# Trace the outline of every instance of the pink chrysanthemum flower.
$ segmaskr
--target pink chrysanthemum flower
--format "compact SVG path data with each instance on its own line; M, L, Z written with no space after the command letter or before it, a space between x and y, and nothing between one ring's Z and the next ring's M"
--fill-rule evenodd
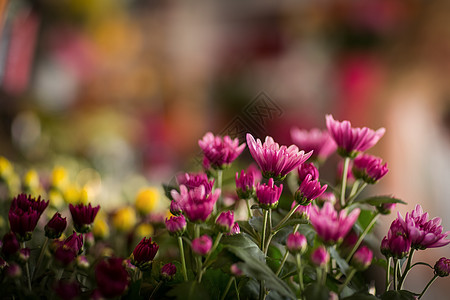
M222 137L218 136L214 136L211 132L207 132L204 136L198 143L209 163L213 168L218 169L222 169L229 166L237 157L241 154L245 147L245 143L239 145L239 141L238 137L232 140L229 136Z
M300 204L303 205L307 205L313 201L315 199L324 193L327 188L327 187L326 183L325 185L321 187L320 183L318 180L314 180L310 174L308 174L301 184L297 191L296 191L294 196L296 201Z
M214 179L210 180L209 182L208 176L204 173L185 173L177 175L177 181L179 185L185 185L189 190L201 186L199 185L204 185L206 193L210 193L214 184Z
M220 194L220 189L215 189L213 193L206 193L204 185L200 185L200 186L189 191L185 185L181 185L179 194L175 189L170 192L174 202L175 200L180 206L185 214L191 222L204 222L211 214L213 210L215 202L216 202Z
M354 209L347 217L347 212L344 210L338 214L330 202L326 202L321 210L317 206L312 207L310 214L310 221L315 229L318 235L323 241L325 243L330 244L334 244L341 241L345 237L356 221L358 217L360 212L359 208Z
M203 235L193 240L191 245L193 252L197 254L197 255L204 256L209 253L212 247L212 238L207 235Z
M299 151L298 147L294 145L287 147L283 145L280 147L278 143L274 142L272 137L267 136L263 144L260 139L255 140L253 136L248 133L247 136L247 142L250 152L262 171L264 177L268 178L272 178L275 180L283 180L287 174L304 162L312 155L312 151L305 154L305 151Z
M240 199L249 199L253 196L255 189L255 180L253 172L249 172L245 173L242 169L239 177L239 172L236 172L235 178L236 186L236 192Z
M422 250L429 248L435 248L444 246L450 243L450 240L446 239L450 232L450 231L443 233L443 228L441 225L441 219L437 217L430 220L428 220L428 213L424 213L422 208L420 205L416 205L415 209L411 213L407 213L404 220L399 212L398 214L398 219L407 233L411 241L411 247Z
M290 132L293 143L297 145L301 149L307 152L313 151L312 159L318 159L319 161L323 161L327 159L332 153L336 151L336 145L327 130L321 130L317 128L314 128L310 130L302 130L298 128L293 127Z
M381 253L387 257L391 256L400 259L404 257L409 253L411 246L411 240L400 219L396 218L391 224L387 237L383 238L380 249Z
M282 183L279 187L275 185L274 186L274 182L273 178L270 178L268 184L262 184L258 183L256 187L256 193L257 199L260 205L263 209L269 209L276 208L277 205L283 189Z
M388 171L387 164L388 163L382 164L382 159L378 157L371 155L367 154L363 154L355 158L354 161L352 170L353 174L357 179L361 179L365 182L371 184L375 183L387 174Z
M375 131L366 127L360 128L352 128L349 121L338 122L330 115L326 115L326 124L330 134L336 143L338 148L338 152L341 156L354 158L358 153L366 150L374 146L385 133L385 129L381 128Z
M319 172L315 165L313 163L309 163L305 162L307 163L301 164L298 168L298 174L299 178L298 179L300 185L305 179L308 174L310 174L311 175L313 180L318 180L319 178Z

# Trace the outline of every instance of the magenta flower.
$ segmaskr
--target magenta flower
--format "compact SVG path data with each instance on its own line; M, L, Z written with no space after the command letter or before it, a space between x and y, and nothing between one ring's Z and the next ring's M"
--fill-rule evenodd
M245 147L245 143L239 145L239 141L238 137L233 140L228 136L222 137L218 136L214 136L211 132L207 132L201 141L199 139L198 143L209 163L213 168L218 169L222 169L229 166L237 157L241 154Z
M373 252L366 246L361 246L355 253L352 258L351 261L351 265L356 269L360 271L367 269L370 265L372 261L373 256Z
M329 261L330 257L329 254L324 246L320 246L314 250L313 251L311 255L311 260L313 264L319 267L323 267L327 265Z
M22 270L20 266L16 263L13 262L8 265L5 270L5 275L10 278L13 279L19 279L22 275Z
M165 218L165 224L168 231L171 235L181 236L184 232L186 228L187 225L185 217L182 215L178 216L174 216L170 217L170 219Z
M4 235L2 240L2 244L1 251L5 258L6 258L10 257L14 255L19 251L20 247L19 241L17 240L16 236L13 232L9 232Z
M324 193L327 188L327 184L321 187L320 182L317 180L312 179L312 175L308 174L303 181L298 189L295 193L294 197L298 204L304 205L308 205L309 204L315 199Z
M109 258L98 263L95 269L95 276L97 284L97 289L103 297L110 298L121 296L125 291L129 284L130 280L128 273L125 268L123 262L123 258Z
M345 237L356 221L358 217L360 212L359 208L354 209L347 217L347 213L344 209L338 214L330 202L326 202L321 210L315 206L312 207L310 215L310 221L315 229L318 235L324 243L330 244L334 244L340 241Z
M286 242L286 246L287 250L293 254L295 254L300 253L300 254L305 252L307 245L307 241L304 235L300 234L299 232L295 232L288 235Z
M443 277L449 276L450 272L450 259L448 259L444 257L442 257L436 262L434 268L436 276Z
M152 241L151 237L147 239L144 237L135 248L130 258L132 264L144 271L150 269L153 260L156 255L159 248L158 244Z
M295 211L293 215L294 216L298 218L307 219L311 218L310 217L310 212L312 205L310 202L308 205L300 205ZM297 202L295 201L293 201L291 207L292 210L296 205L297 207Z
M73 262L78 255L82 252L83 242L83 234L76 235L78 234L74 231L73 234L63 241L56 241L57 247L53 255L56 260L57 261L64 266L66 266Z
M49 201L45 202L47 201L41 200L41 199L40 195L37 199L28 194L28 198L27 195L22 193L18 195L18 196L14 198L11 204L11 209L20 209L24 211L26 211L30 208L34 211L36 211L40 216L43 212L47 207L49 203Z
M385 133L385 129L381 128L375 131L366 127L360 128L352 128L349 121L338 122L330 115L326 115L326 123L328 130L338 147L338 152L341 156L355 158L359 151L360 153L374 146Z
M188 189L189 190L194 189L202 185L206 188L205 189L206 193L210 193L212 190L214 183L215 180L213 179L209 182L208 177L205 173L185 173L177 176L177 181L179 185L185 185Z
M379 180L386 175L388 171L387 164L388 163L382 164L382 159L378 157L367 154L363 154L355 158L354 161L352 170L355 178L360 179L367 183L372 184L376 183Z
M214 205L218 198L220 194L220 189L215 189L213 193L205 193L205 187L202 185L189 191L184 185L181 185L179 194L176 190L172 190L171 193L173 200L178 202L182 209L184 213L188 218L192 222L202 222L206 221L213 211Z
M75 206L69 203L69 207L74 225L77 232L81 233L85 233L89 232L96 216L101 206L92 207L90 203L87 206L81 203Z
M391 254L389 246L389 241L387 237L385 236L382 240L380 247L380 252L387 258L391 256Z
M270 178L268 184L261 184L259 182L256 186L256 193L257 199L262 209L269 209L276 208L283 189L283 185L281 183L279 187L275 186L273 178Z
M234 222L234 224L231 229L229 233L225 234L228 235L235 235L240 233L241 232L240 229L239 224L236 222Z
M416 205L415 209L411 213L407 213L404 220L403 219L400 213L398 213L398 219L403 227L408 236L411 241L411 248L423 250L429 248L435 248L444 246L450 243L450 240L445 238L450 234L449 230L443 234L443 228L441 225L441 219L437 217L430 220L428 220L428 213L423 213L422 207L420 205Z
M243 271L240 269L237 263L235 263L230 266L230 271L233 276L239 277L244 275Z
M240 177L238 172L237 171L235 176L236 188L236 192L240 199L250 199L253 195L255 191L255 181L253 172L249 172L245 173L244 170L241 170Z
M229 233L232 228L234 224L234 212L232 211L228 211L226 212L222 212L218 217L216 220L216 224L220 231L224 233Z
M387 237L383 239L382 244L380 249L383 254L388 257L391 256L395 258L400 259L406 256L409 252L411 248L411 240L409 236L407 231L405 230L404 225L401 220L397 217L391 224ZM387 245L388 251L384 250ZM386 243L384 240L386 239Z
M175 265L171 263L166 263L160 270L161 276L163 280L171 280L175 276L177 269Z
M318 180L319 178L319 174L318 170L313 163L302 163L298 168L298 180L300 185L305 179L307 175L311 175L312 179L314 180Z
M59 212L56 212L53 216L51 220L46 224L44 228L45 230L45 236L51 239L59 238L66 228L67 224L67 221L65 217L63 218Z
M202 237L196 238L192 241L192 248L193 252L197 254L197 255L204 256L207 254L208 254L212 247L212 239L207 235L203 235Z
M170 212L174 215L181 215L183 211L180 202L173 200L172 200L170 204Z
M272 178L276 180L283 180L287 174L304 162L312 155L312 151L305 154L305 151L299 151L298 147L294 145L287 147L283 145L280 147L278 143L275 143L272 137L267 136L263 145L260 139L255 140L253 136L248 133L247 136L247 142L250 152L262 171L264 177L268 178Z
M290 132L292 141L301 149L307 152L313 151L313 154L311 158L316 159L323 161L327 159L332 153L336 151L336 145L331 137L327 131L314 128L310 130L303 130L293 127Z

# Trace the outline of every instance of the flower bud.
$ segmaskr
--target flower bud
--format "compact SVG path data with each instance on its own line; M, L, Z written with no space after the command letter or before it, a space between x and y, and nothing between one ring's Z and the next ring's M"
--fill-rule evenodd
M173 216L168 219L166 218L165 222L168 232L172 235L181 236L184 232L186 228L187 223L185 217L182 215L178 216Z
M321 186L319 181L312 178L311 174L308 174L305 178L296 192L295 191L294 197L298 204L304 205L308 205L310 203L315 199L324 193L327 188L327 185Z
M356 269L360 271L367 269L370 265L372 261L373 256L373 252L366 246L362 246L357 250L353 256L351 261L351 265Z
M240 229L239 224L236 222L234 222L234 224L229 233L226 234L228 235L232 235L239 234L241 232Z
M177 270L175 265L171 263L168 263L163 266L160 271L161 272L161 276L163 280L172 280L175 275Z
M197 255L204 256L210 252L212 245L212 240L209 236L205 235L202 236L193 240L192 243L192 248L193 252L197 254Z
M45 226L45 236L51 239L59 238L66 228L67 224L67 221L65 217L63 219L59 212L56 212L50 220Z
M286 246L287 250L293 254L301 253L299 254L301 254L305 252L307 245L307 241L304 235L300 234L299 232L295 232L290 234L289 235L286 242Z
M78 256L76 260L76 265L81 269L88 269L90 265L90 264L86 256L82 255L83 256Z
M230 232L231 229L234 224L234 212L232 211L228 211L226 212L222 212L218 217L216 220L216 224L220 232L226 233Z
M170 204L170 211L173 215L177 216L182 214L183 211L182 208L181 204L178 201L172 200Z
M434 267L435 273L437 276L441 277L445 277L449 275L450 273L450 259L448 259L444 257L442 257L436 262Z
M244 170L241 170L240 177L238 172L236 172L235 178L236 186L236 190L237 194L240 199L249 199L254 195L255 189L255 180L254 176L252 172L245 173Z
M389 245L387 237L385 236L382 241L380 247L380 252L387 258L392 256L389 249Z
M235 263L230 266L230 270L231 274L235 276L235 277L239 277L243 276L243 272L239 267L237 263Z
M266 209L271 209L276 208L283 189L283 185L281 183L279 187L275 186L273 178L269 178L268 184L262 184L258 183L256 187L256 193L257 199L261 207L262 208L268 210Z
M151 268L151 264L158 251L159 247L154 241L153 243L151 238L146 239L145 236L135 248L130 258L132 263L143 271L149 270Z
M14 263L12 263L8 265L6 269L6 276L12 279L16 279L21 277L22 273L22 269L21 268L18 264Z
M319 267L324 267L328 263L330 258L329 254L324 246L320 246L314 250L311 255L311 260L313 264Z
M30 249L28 248L23 248L19 250L19 254L18 258L21 263L25 263L29 260L30 254Z
M313 163L302 163L298 168L298 183L301 184L306 178L306 176L310 174L311 175L313 180L318 180L319 178L319 174L318 170Z
M2 253L6 256L4 257L9 257L13 255L19 251L20 247L19 243L14 233L13 232L9 232L4 235L2 241L3 246L2 247Z

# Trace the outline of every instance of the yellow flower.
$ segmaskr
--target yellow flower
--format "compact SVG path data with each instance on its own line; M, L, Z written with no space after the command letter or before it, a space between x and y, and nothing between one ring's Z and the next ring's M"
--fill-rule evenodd
M155 210L155 209L158 205L160 198L160 194L158 189L153 187L149 187L151 188L147 188L140 190L136 197L135 205L136 209L140 214L145 215Z
M0 177L5 178L9 177L13 172L13 166L9 160L2 156L0 156Z
M120 208L114 215L112 219L112 223L116 230L123 232L125 232L129 231L135 226L136 222L136 216L135 212L133 208L129 206L125 206L127 207Z
M33 169L31 169L24 175L23 182L24 186L30 190L32 191L35 190L39 189L40 184L39 179L38 173Z
M80 188L75 184L69 184L65 190L63 191L64 197L65 202L69 204L73 204L75 205L81 203L82 203L81 194Z
M51 177L51 182L52 186L57 188L62 189L68 184L68 176L67 171L65 168L58 166L53 169Z
M55 208L59 208L63 205L64 201L64 200L60 192L56 190L50 190L48 194L48 197L50 202L50 206L54 207Z
M152 225L151 224L143 223L136 227L135 233L137 237L139 240L143 238L144 237L148 237L153 235L154 231L154 229Z
M107 223L104 215L102 215L98 214L93 224L92 231L94 235L95 238L101 239L105 239L109 237L110 232L108 223Z

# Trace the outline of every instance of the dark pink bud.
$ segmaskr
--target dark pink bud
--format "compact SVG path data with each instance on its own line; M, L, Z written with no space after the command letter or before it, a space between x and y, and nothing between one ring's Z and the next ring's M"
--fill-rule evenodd
M228 212L223 212L220 214L216 220L216 224L219 230L220 231L224 233L229 233L234 223L234 212L232 211L226 211Z
M305 252L307 245L307 241L304 235L303 235L298 232L293 233L289 234L286 242L286 246L287 250L293 254L295 254L300 253L300 254Z
M156 255L159 248L158 244L152 241L151 237L147 239L144 237L135 248L131 256L131 262L142 270L146 270L150 269L154 258Z
M236 192L240 199L249 199L254 195L255 189L255 180L254 176L252 172L245 173L244 170L241 170L240 177L238 172L237 171L235 176L236 188Z
M179 185L184 185L190 190L194 189L202 185L203 185L207 194L211 192L215 181L214 179L210 181L209 180L207 174L203 173L185 173L183 174L177 175L177 181Z
M352 171L356 179L361 179L365 182L370 184L374 184L383 177L385 176L388 171L386 162L383 166L382 163L382 159L378 157L367 154L364 154L359 156L354 159Z
M237 277L243 276L243 272L239 267L237 263L235 263L230 266L230 270L231 274Z
M175 275L177 270L175 265L171 263L168 263L163 266L160 271L161 272L161 276L163 280L172 280Z
M387 258L392 256L390 252L389 246L389 242L386 236L385 236L382 241L380 247L380 252Z
M85 233L90 232L92 224L101 206L92 207L90 203L87 206L83 204L79 204L75 206L71 204L69 206L75 228L77 232L81 233Z
M181 216L173 216L168 219L166 217L165 224L168 231L171 235L181 235L184 233L187 224L184 215L179 215Z
M193 252L197 254L197 255L204 256L210 252L212 245L212 240L209 236L205 235L202 236L193 240L192 243L192 248Z
M327 188L327 185L324 185L322 188L318 180L313 180L311 175L309 174L308 174L303 181L298 189L295 193L294 197L298 204L304 205L308 205L310 203L315 199L324 193Z
M445 277L449 275L450 273L450 259L448 259L444 257L442 257L436 262L434 268L436 276L437 275L440 277Z
M366 246L361 246L355 253L352 258L351 263L354 268L361 271L367 269L370 265L372 261L373 256L373 252Z
M319 178L319 172L318 170L313 163L302 163L298 168L298 180L300 185L304 180L305 180L307 175L311 175L313 181L314 180L318 180Z
M29 260L30 254L30 249L28 248L23 248L19 250L19 256L18 258L20 262L25 263Z
M22 273L22 269L21 268L18 264L14 263L10 263L6 268L6 276L13 279L17 279L21 277Z
M2 252L5 256L7 258L16 254L18 250L19 252L20 246L20 245L14 233L13 232L9 232L4 235L2 241L3 245L2 248Z
M56 212L53 216L51 220L45 225L45 236L51 239L59 238L66 228L67 224L67 221L65 217L63 219L59 212Z
M319 267L324 267L328 263L330 258L329 254L324 246L320 246L314 250L311 255L311 260L313 264Z
M236 222L234 222L234 224L230 231L227 235L232 235L239 234L241 232L240 229L239 224Z
M97 284L97 288L100 293L103 297L109 298L118 297L122 295L125 291L129 284L130 279L126 270L124 266L122 258L109 258L102 261L96 266L95 271L95 276Z
M223 169L227 167L241 154L245 147L245 144L239 145L239 138L232 139L228 136L224 136L223 138L219 136L214 136L211 132L207 132L201 141L200 139L198 143L209 163L213 168L218 169Z
M273 178L270 178L268 184L262 184L258 183L256 187L256 193L257 199L262 209L271 209L276 208L283 189L283 185L281 183L279 187L275 185L274 186L274 182Z
M183 211L181 205L178 201L173 200L170 204L170 211L173 215L177 216L182 214Z

